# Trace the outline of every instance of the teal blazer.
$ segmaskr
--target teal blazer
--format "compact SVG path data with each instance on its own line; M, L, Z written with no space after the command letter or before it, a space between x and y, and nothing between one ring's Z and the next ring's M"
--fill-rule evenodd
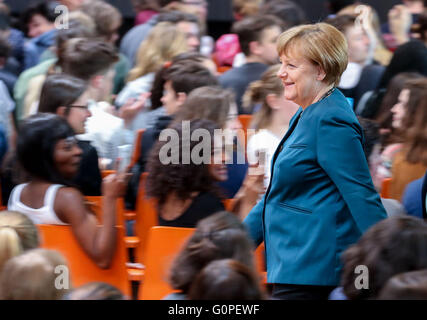
M270 184L262 200L253 208L244 221L251 236L258 246L264 240L266 252L267 282L272 283L308 285L338 285L342 266L340 259L341 253L358 240L367 229L382 219L386 218L386 213L379 196L373 185L363 147L363 133L354 112L341 92L336 88L330 96L308 107L303 111L301 107L291 120L288 131L280 143L272 159Z

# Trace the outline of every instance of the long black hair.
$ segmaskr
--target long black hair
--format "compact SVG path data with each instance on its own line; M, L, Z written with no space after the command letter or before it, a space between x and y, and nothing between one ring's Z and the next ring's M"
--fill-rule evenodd
M74 136L74 131L64 119L54 114L42 113L38 113L24 120L21 125L17 141L17 147L16 151L18 161L25 171L33 178L39 178L52 183L71 186L72 184L57 171L54 161L54 150L56 145L59 140Z

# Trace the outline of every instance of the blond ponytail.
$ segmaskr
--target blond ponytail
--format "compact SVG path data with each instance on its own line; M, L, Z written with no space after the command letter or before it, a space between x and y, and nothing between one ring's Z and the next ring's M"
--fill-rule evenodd
M12 227L6 226L0 226L0 270L1 270L5 262L9 259L22 253L22 248L20 239L16 231Z
M268 95L272 94L279 95L283 93L283 86L280 79L276 76L280 68L280 65L273 65L263 73L260 80L251 83L248 88L243 97L243 105L245 109L253 114L253 118L250 128L258 130L266 128L271 120L272 110L268 104L267 99ZM261 107L254 113L254 111L256 104L261 104Z
M39 245L39 238L37 228L30 219L21 213L9 211L2 211L0 214L0 272L7 260L22 253L26 250L38 247Z

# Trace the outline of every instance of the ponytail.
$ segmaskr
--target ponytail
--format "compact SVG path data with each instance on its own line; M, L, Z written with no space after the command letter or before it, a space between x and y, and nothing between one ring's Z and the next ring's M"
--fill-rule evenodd
M15 229L9 226L0 226L0 272L7 260L22 253L23 251L21 241L19 236Z
M36 248L39 246L39 237L37 228L29 218L23 214L11 211L2 211L0 214L0 272L7 260L22 253L26 250Z

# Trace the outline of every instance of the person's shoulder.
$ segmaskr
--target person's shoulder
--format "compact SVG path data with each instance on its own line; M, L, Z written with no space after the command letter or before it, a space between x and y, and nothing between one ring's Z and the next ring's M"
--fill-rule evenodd
M121 68L119 67L125 68L129 68L130 65L129 60L123 53L119 52L118 54L118 58L119 58L116 64L116 68Z
M143 35L149 31L153 26L151 20L146 23L135 26L130 29L124 36L122 42L133 42L134 40L134 38L138 38L143 37Z
M57 200L59 205L67 205L71 203L77 203L82 200L84 196L83 195L79 190L73 187L63 186L58 189L56 196L56 202Z
M335 119L340 119L353 122L357 120L356 116L351 106L343 94L339 89L335 89L333 93L328 97L318 102L318 105L312 109L312 113L318 115L320 120Z
M21 73L18 79L18 81L22 79L27 79L39 74L47 72L47 71L52 65L56 63L57 59L58 58L51 58L36 65L26 70Z
M240 67L233 68L235 67L232 68L224 73L218 77L218 79L221 84L226 83L227 83L236 79L238 79L238 75L240 74Z
M369 64L364 67L363 72L364 76L369 79L371 77L377 77L381 76L384 72L385 71L385 67L381 65L375 64Z
M131 89L140 92L140 91L144 91L149 90L154 80L155 75L154 71L150 73L146 74L136 79L131 81L127 84L125 88Z

